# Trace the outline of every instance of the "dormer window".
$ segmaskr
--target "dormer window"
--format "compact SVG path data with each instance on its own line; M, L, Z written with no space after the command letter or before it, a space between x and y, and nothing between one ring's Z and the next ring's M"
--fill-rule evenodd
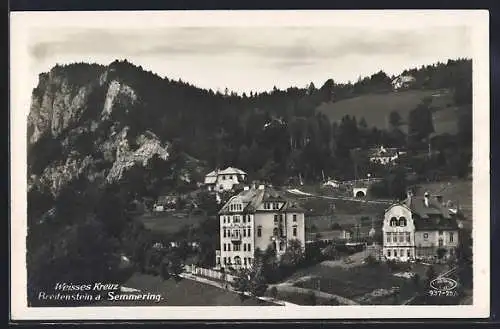
M390 220L390 226L393 227L398 226L398 219L396 217L392 217Z

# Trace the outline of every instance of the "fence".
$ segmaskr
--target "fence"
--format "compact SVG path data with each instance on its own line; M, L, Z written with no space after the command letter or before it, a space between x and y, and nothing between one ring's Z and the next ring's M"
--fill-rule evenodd
M221 272L216 270L199 267L195 265L188 265L185 267L185 271L192 274L222 281L231 282L235 279L235 276L234 276L230 274Z

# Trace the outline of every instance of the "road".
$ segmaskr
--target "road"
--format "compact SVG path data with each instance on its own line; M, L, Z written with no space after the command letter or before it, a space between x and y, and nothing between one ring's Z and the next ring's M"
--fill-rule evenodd
M335 196L337 197L313 194L304 192L297 189L286 190L288 192L295 195L305 197L316 197L325 199L350 201L364 203L381 204L385 204L389 205L393 203L393 201L385 200L370 200L358 198L351 197Z

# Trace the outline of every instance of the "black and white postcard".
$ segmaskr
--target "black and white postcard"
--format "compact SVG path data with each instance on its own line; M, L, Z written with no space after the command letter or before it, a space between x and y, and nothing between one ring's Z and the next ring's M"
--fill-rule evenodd
M489 316L489 236L490 232L489 151L489 36L487 11L350 11L248 11L18 12L11 13L11 242L11 308L13 320L200 319L291 319L476 318Z

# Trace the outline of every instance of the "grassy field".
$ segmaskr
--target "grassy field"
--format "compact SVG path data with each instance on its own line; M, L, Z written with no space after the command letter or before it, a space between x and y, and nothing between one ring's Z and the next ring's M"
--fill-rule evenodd
M366 304L398 304L410 298L414 295L415 289L414 283L410 279L406 279L399 277L393 275L385 264L377 264L375 265L365 265L346 269L338 267L327 267L319 265L308 274L314 277L308 280L296 283L297 286L305 288L314 289L320 287L321 291L334 294L357 301L363 304L363 299L366 295L377 289L385 289L389 290L396 286L400 288L399 296L397 301L391 296L387 296L370 299Z
M183 226L190 225L197 226L201 222L207 218L201 215L193 215L177 216L173 213L165 212L154 214L146 214L140 215L136 218L143 223L145 227L155 232L168 234L172 234L178 232Z
M390 112L394 111L398 111L402 118L403 122L407 121L409 112L413 109L426 97L432 97L433 101L431 105L437 109L433 115L435 129L438 134L447 133L452 134L456 132L457 115L456 114L457 109L451 105L453 102L452 97L452 93L445 90L407 90L409 91L392 92L381 94L369 94L353 98L331 103L324 103L319 106L317 110L325 114L333 121L340 121L343 116L348 115L355 116L358 120L362 117L364 117L368 125L383 129L388 128L388 117ZM407 125L401 127L405 132L407 129Z
M159 294L164 298L160 302L148 301L103 301L97 306L268 306L272 304L258 300L254 298L248 298L243 301L241 301L239 296L235 293L212 286L185 279L175 283L174 279L164 280L161 277L135 273L123 286L140 290L144 293Z

